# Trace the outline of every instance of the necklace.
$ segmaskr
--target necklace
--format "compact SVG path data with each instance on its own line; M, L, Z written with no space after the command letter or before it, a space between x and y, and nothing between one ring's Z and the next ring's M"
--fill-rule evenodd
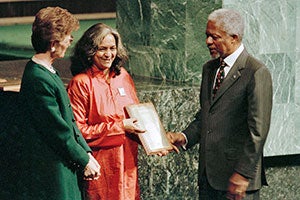
M51 73L55 74L56 72L56 71L50 63L50 65L46 62L45 61L38 58L34 56L32 57L32 61L34 61L36 63L41 65L51 72Z

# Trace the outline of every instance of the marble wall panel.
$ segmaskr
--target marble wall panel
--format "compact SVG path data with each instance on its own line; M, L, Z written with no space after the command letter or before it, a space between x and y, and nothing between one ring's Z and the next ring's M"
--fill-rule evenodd
M158 78L162 80L169 80L178 81L186 79L186 73L185 68L181 67L185 64L184 56L185 58L184 52L175 50L165 49L158 48L149 46L135 46L133 47L129 47L130 57L128 68L131 74L149 77L154 77Z
M273 94L274 104L293 103L294 103L295 97L295 90L294 92L295 84L295 71L296 57L294 52L289 52L285 53L263 54L258 54L257 57L267 66L271 73L273 82Z
M141 198L146 200L170 199L191 200L198 199L198 187L197 183L198 163L198 153L199 147L198 145L187 152L182 152L179 154L172 153L164 157L152 156L147 156L140 145L139 152L139 181L141 188ZM199 108L199 87L182 85L171 85L168 83L163 83L160 85L150 83L148 84L138 81L137 88L138 92L138 96L141 102L146 102L151 101L155 106L166 131L179 131L185 128L189 122L193 120L195 114ZM149 91L149 84L151 89Z
M300 91L299 93L300 89L300 50L298 50L296 51L295 62L295 72L294 70L295 76L295 80L294 95L294 99L295 97L294 101L299 107L300 103ZM297 48L300 48L300 43L299 43L299 47L297 44ZM299 38L299 42L300 42L300 36ZM300 19L299 17L299 21L300 23ZM299 128L298 130L300 130ZM300 14L299 15L300 17ZM300 28L300 25L299 26ZM300 35L300 32L299 33Z
M145 46L149 45L150 33L150 19L151 15L150 14L151 10L150 5L150 0L122 0L117 2L117 15L116 26L122 37L125 46L140 45L145 45Z
M141 199L146 200L168 199L189 200L193 200L198 199L197 173L198 167L198 153L199 147L198 145L186 152L183 151L179 154L171 153L165 157L147 156L143 148L139 146L139 179L141 190ZM185 128L192 119L199 108L199 87L179 84L171 84L167 82L153 81L142 78L134 77L135 80L139 98L143 102L153 102L164 126L167 131L179 131ZM290 165L286 162L282 165L276 160L269 166L267 166L266 171L269 186L262 189L261 194L261 199L288 200L293 200L300 195L298 176L300 170L299 166ZM292 152L291 145L285 145L286 138L299 144L299 137L294 137L297 135L291 135L294 131L294 126L300 123L293 123L292 119L297 119L294 114L299 113L300 108L294 108L292 104L289 105L285 104L276 104L274 110L273 115L280 116L273 123L279 125L272 127L275 129L269 133L279 133L277 137L280 143L270 143L270 146L266 145L265 150L276 154L283 154L278 149ZM285 130L281 123L287 124L290 129ZM293 163L300 163L296 161Z
M262 0L264 1L256 0L249 1L243 0L223 0L223 6L229 8L233 8L239 10L242 14L245 19L246 28L245 31L244 43L249 47L249 51L254 54L271 53L291 52L295 51L295 47L296 36L295 32L297 27L297 12L298 0Z
M296 3L294 3L294 4L296 8L296 37L295 48L296 52L300 52L300 1L296 1Z
M123 40L131 55L128 65L132 73L138 75L156 77L166 80L171 80L183 82L190 82L196 84L200 83L201 77L202 65L210 58L205 43L205 30L207 15L213 9L221 7L221 0L210 1L198 0L186 1L188 0L171 1L171 2L155 0L149 1L136 1L122 0L117 3L117 27L123 38ZM135 68L135 66L141 66L140 62L141 58L150 62L156 66L149 66L156 70L148 71L149 64L145 69ZM145 47L150 47L145 52ZM159 48L159 51L152 51ZM158 62L151 62L151 59ZM138 52L142 49L143 52ZM160 71L158 68L162 68Z
M201 78L202 67L205 62L210 59L210 56L205 42L206 38L205 32L206 28L206 23L208 14L213 10L221 7L222 0L217 0L212 3L212 1L202 1L199 4L199 0L193 0L187 1L186 10L186 22L185 26L186 26L185 38L186 72L187 75L185 81L190 82L196 84L200 84Z
M300 42L299 36L300 28L300 0L292 0L185 0L172 1L169 5L164 1L155 0L137 1L122 0L118 2L123 7L119 14L122 18L119 27L130 53L129 69L133 74L159 78L165 80L171 79L176 81L181 80L194 84L199 84L201 77L202 65L209 57L205 44L205 29L207 16L212 10L222 7L229 7L239 10L245 18L246 24L244 43L248 51L267 65L273 77L274 97L274 102L270 132L265 147L265 155L270 158L280 155L300 154L300 139L299 135L300 127L300 61ZM142 199L198 199L197 176L197 162L199 145L187 152L179 154L171 154L163 158L145 155L143 150L140 146L139 163L141 193ZM181 85L171 86L163 80L159 86L138 81L137 87L141 101L150 101L154 102L166 130L175 131L181 131L193 118L193 114L198 110L199 102L199 86L186 87ZM289 200L297 199L300 195L299 184L296 178L300 170L299 166L286 165L282 166L275 162L273 167L268 167L266 171L270 186L262 188L261 195L262 199ZM127 13L126 6L132 6L128 9L134 14ZM127 28L131 25L136 28ZM181 40L184 45L180 44Z
M296 110L294 104L274 104L272 114L271 125L268 138L267 139L264 150L264 155L267 156L286 155L298 153L300 152L300 140L298 132L296 128L297 122L297 114L299 114L299 106ZM298 127L299 129L299 124Z
M186 28L185 30L186 16L186 0L169 1L153 0L151 2L151 16L150 23L151 21L150 32L150 45L160 48L184 51L185 42L184 44Z
M265 154L269 156L300 153L298 134L300 130L297 124L299 116L298 106L300 101L299 88L300 83L298 79L300 70L299 61L299 34L299 30L300 2L297 0L269 0L259 1L255 0L251 1L227 0L223 0L223 6L239 10L245 18L246 30L245 29L244 43L249 52L266 64L272 74L273 82L273 110L269 137L266 143Z

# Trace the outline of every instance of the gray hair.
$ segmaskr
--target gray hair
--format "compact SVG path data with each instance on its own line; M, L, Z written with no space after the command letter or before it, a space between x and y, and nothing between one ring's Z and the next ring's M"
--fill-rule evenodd
M81 73L92 67L93 61L93 57L96 53L98 49L99 45L102 41L107 35L112 34L116 41L117 50L117 54L115 59L112 64L110 70L115 72L116 76L120 74L120 67L127 61L128 57L127 52L121 41L121 37L117 31L111 27L105 24L101 23L97 23L92 26L84 32L83 36L79 39L75 46L73 54L71 58L72 63L71 66L71 71L74 76L79 73Z
M212 21L216 23L216 26L221 27L222 27L225 32L230 35L238 35L241 42L244 34L244 20L240 13L236 11L231 9L222 8L212 12L208 17L208 21Z

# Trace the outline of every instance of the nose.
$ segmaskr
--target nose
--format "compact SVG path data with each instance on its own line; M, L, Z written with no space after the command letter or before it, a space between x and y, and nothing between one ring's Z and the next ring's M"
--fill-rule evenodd
M109 57L112 55L111 49L110 51L109 49L104 52L104 56Z
M67 46L68 47L72 46L71 45L71 42L69 42Z
M207 36L206 41L207 46L208 45L213 43L212 37L211 36Z

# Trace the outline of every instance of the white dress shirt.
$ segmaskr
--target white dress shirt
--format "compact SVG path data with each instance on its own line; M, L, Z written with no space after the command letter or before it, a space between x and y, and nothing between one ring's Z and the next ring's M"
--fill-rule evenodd
M241 44L238 49L224 59L224 61L226 64L225 68L224 69L224 78L225 78L234 64L241 53L244 49L244 45L242 44ZM218 73L220 68L219 68L216 73L215 79L214 82L213 86L214 85L215 85L217 74Z

